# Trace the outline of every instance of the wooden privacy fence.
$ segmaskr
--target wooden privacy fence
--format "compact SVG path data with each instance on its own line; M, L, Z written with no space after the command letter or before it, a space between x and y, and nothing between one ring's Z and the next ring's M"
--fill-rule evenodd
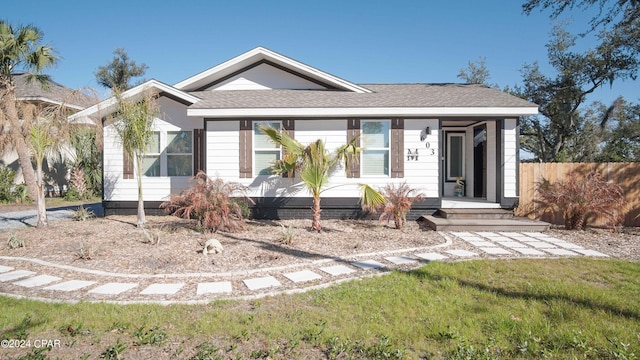
M624 226L640 226L640 162L633 163L520 163L520 197L519 204L515 215L528 217L556 224L563 225L562 214L550 212L540 208L535 202L537 194L536 188L538 183L545 179L552 183L566 179L570 173L575 173L579 178L594 170L600 173L610 181L622 186L627 204L625 211L624 220ZM594 225L603 225L596 217L595 221L588 223Z

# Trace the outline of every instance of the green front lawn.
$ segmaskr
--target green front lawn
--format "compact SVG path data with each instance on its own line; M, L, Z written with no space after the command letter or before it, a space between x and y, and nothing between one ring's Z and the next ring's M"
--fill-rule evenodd
M115 358L116 354L124 358L245 358L356 358L537 359L541 358L636 359L640 353L640 264L622 261L575 258L550 260L469 261L454 263L431 263L417 270L354 281L297 295L284 295L249 301L220 301L205 305L134 305L124 306L101 304L64 305L0 298L0 332L2 339L59 339L61 345L37 355L34 348L22 350L0 349L1 358L23 355L69 358Z

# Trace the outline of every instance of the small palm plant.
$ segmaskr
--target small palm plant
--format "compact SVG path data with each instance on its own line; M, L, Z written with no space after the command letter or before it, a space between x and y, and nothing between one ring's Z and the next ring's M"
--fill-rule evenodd
M192 180L194 185L178 195L171 195L170 200L164 202L159 206L173 215L178 217L197 220L198 225L214 233L220 230L232 232L242 230L244 226L243 207L241 201L254 203L246 194L246 187L241 184L233 182L226 182L219 178L211 179L201 170Z
M424 199L424 195L411 188L406 182L399 184L387 184L382 190L383 195L387 198L387 202L383 205L378 207L377 209L381 214L379 218L380 221L387 220L388 223L392 218L394 220L394 224L397 229L401 229L406 223L406 218L409 211L415 201L420 201Z
M340 163L344 162L345 169L349 169L349 163L360 150L355 144L356 139L341 146L332 153L327 150L323 141L319 139L305 146L285 133L268 126L262 126L258 128L275 143L282 146L285 154L281 160L277 160L271 168L273 174L286 174L290 177L297 173L307 189L311 193L313 200L313 210L312 230L321 232L322 228L320 223L321 215L320 201L322 192L328 189L329 179L332 170ZM364 207L374 207L384 203L385 199L382 195L368 185L361 185L361 200Z

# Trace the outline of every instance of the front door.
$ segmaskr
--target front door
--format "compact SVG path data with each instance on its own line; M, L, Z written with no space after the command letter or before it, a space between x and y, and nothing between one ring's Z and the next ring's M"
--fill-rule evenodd
M473 194L474 198L486 198L487 196L486 188L487 182L487 132L486 125L484 124L479 126L474 127L473 148L474 159L473 160L473 173L474 171L473 181L474 189Z

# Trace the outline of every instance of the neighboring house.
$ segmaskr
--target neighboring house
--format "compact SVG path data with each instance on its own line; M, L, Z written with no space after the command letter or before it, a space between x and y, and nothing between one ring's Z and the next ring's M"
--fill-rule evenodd
M91 97L61 85L53 81L47 81L46 86L43 87L41 83L35 80L27 81L27 74L12 74L14 80L16 97L19 102L31 103L41 107L56 106L63 106L70 112L74 113L83 109L96 103ZM73 152L69 147L63 146L58 153L52 154L48 154L44 170L49 192L60 193L66 186L68 182L68 175L67 162L73 159ZM7 151L0 151L0 166L7 166L16 172L15 184L23 183L23 178L22 171L18 163L18 157L15 151L10 149Z
M340 217L352 215L360 210L358 184L363 183L380 187L390 183L405 182L427 196L425 201L414 205L414 213L431 211L444 206L456 206L456 200L473 200L482 207L513 207L518 200L519 117L537 114L537 105L500 91L480 85L446 84L355 84L264 48L259 47L171 86L153 79L127 91L124 96L134 99L148 89L158 90L161 116L154 120L155 139L146 156L143 181L145 208L154 209L172 193L178 193L189 185L190 176L202 169L210 176L245 184L255 200L254 216L267 218L305 217L310 214L311 198L298 179L283 178L269 173L270 162L282 156L282 150L269 141L256 127L265 123L287 132L303 144L322 138L330 148L335 148L357 136L364 151L360 153L358 165L348 170L337 169L331 179L331 186L322 196L323 217ZM104 123L104 205L106 213L136 213L137 187L132 164L125 162L122 149L112 124ZM116 102L111 98L78 113L72 117L77 121L86 116L105 119L115 110ZM457 178L466 182L463 198L453 198Z

